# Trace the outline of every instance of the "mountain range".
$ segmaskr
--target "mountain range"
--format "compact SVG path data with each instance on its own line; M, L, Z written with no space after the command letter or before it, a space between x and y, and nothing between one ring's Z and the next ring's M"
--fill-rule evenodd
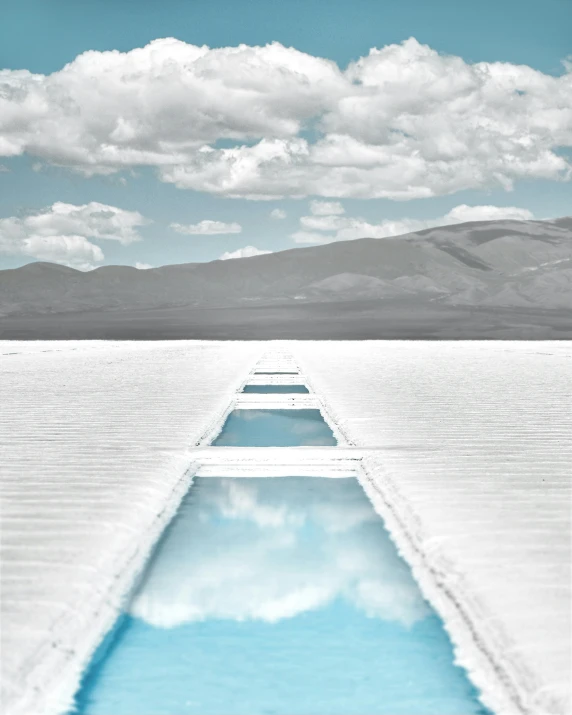
M105 266L86 272L51 263L34 263L15 269L0 271L0 337L7 338L135 338L296 338L373 338L572 337L572 217L546 221L486 221L449 225L385 239L367 238L289 250L247 258L165 266L144 270L123 266Z

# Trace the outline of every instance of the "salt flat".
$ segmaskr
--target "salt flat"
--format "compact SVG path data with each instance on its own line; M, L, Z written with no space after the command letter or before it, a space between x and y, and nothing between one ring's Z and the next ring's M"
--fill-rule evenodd
M418 578L425 580L460 649L458 656L497 707L506 694L517 713L569 713L571 660L570 645L570 507L572 343L481 342L370 342L294 343L291 349L314 389L323 396L333 418L353 444L380 450L364 458L364 486L386 521L405 556L417 567ZM501 681L495 685L488 661L492 661ZM470 641L477 637L483 657Z
M355 471L428 596L444 618L460 659L497 713L562 714L568 712L570 653L570 388L572 344L552 342L197 342L27 342L0 341L2 508L2 657L3 711L12 715L55 715L66 710L84 667L104 631L110 627L126 593L195 474L255 474L271 465L273 475L286 475L305 463L309 474L336 475ZM280 357L259 363L261 369L299 364L314 395L299 395L300 400L317 400L340 438L341 447L264 449L192 447L216 434L237 390L263 354L270 350ZM265 400L240 397L237 404L261 407ZM293 377L285 375L271 381L288 385ZM271 399L292 401L291 394Z
M124 594L187 489L193 472L186 451L226 412L230 394L240 386L262 348L258 343L86 343L5 343L0 343L2 514L2 702L4 714L45 715L66 711L84 666L103 632L112 625Z

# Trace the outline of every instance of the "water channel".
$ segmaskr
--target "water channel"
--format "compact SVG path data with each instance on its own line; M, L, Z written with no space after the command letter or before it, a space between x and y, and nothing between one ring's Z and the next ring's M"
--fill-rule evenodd
M77 701L80 715L469 715L486 713L464 671L455 665L452 647L441 620L424 599L407 565L400 557L383 524L356 479L294 476L270 478L197 477L159 544L138 587L117 626L98 651L84 679ZM336 445L335 437L318 410L245 410L232 411L213 446L285 446Z

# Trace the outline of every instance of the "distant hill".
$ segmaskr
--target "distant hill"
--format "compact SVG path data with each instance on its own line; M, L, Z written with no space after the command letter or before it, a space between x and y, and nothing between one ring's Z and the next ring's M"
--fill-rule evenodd
M343 331L343 321L353 321L352 314L369 325L364 333L370 334L373 321L390 337L402 326L429 312L437 316L433 335L445 337L456 316L475 315L475 335L490 332L482 327L482 316L491 315L493 336L572 337L569 322L572 299L572 217L548 221L493 221L468 223L429 229L393 238L352 240L234 260L164 266L146 270L117 266L102 267L86 273L50 263L38 263L0 272L0 337L52 337L109 337L104 324L122 326L131 333L135 319L143 332L139 337L159 337L156 328L144 326L159 325L161 310L167 323L176 314L179 327L166 337L202 337L206 327L228 322L226 332L240 333L240 323L264 334L263 325L270 321L272 335L288 323L288 336L295 331L296 314L311 333L312 315L328 314L327 304L343 306L333 331ZM82 312L101 327L86 336L73 315ZM467 324L458 337L471 337L471 326ZM208 308L211 324L198 315ZM282 317L269 319L271 309ZM203 325L202 333L196 329L197 322ZM362 314L366 303L369 317Z

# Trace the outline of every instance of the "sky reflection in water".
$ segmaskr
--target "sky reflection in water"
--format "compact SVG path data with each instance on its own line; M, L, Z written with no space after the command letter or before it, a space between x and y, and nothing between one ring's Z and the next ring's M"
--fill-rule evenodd
M330 427L325 421L318 409L269 409L265 410L245 409L237 409L230 413L220 433L212 443L213 446L275 447L290 446L335 446L337 442Z
M441 623L422 598L418 588L356 480L292 477L284 478L198 478L165 535L107 655L93 665L79 697L79 712L88 715L184 715L253 715L269 713L280 715L460 715L484 712L463 672L454 666L451 647Z

